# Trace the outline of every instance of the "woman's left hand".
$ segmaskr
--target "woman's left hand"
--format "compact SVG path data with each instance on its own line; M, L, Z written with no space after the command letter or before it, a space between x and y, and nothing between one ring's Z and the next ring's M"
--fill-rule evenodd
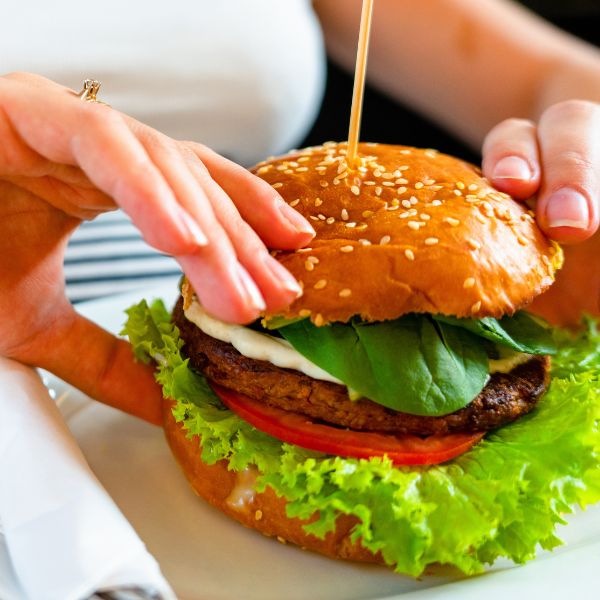
M483 172L496 188L522 201L537 196L536 210L538 224L549 237L560 243L569 244L565 249L566 259L565 267L559 274L557 282L534 306L553 322L572 323L578 321L582 312L600 315L600 235L598 231L600 220L600 104L575 99L554 104L543 113L538 123L522 119L508 119L493 128L487 136L483 146Z

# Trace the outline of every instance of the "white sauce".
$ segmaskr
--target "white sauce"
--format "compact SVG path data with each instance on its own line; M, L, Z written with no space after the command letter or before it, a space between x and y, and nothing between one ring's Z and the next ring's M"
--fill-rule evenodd
M297 370L313 378L343 384L340 380L331 375L310 361L293 348L286 340L257 332L243 326L224 323L208 315L195 298L184 312L187 319L195 324L207 335L230 344L243 355L249 358L267 361L279 367Z
M254 501L255 495L255 484L258 473L257 469L253 467L248 467L237 473L235 485L225 502L231 508L237 511L246 511Z
M531 359L533 355L522 353L516 353L507 357L499 359L489 359L489 365L490 373L494 373L498 372L503 373L508 373L517 366L526 362Z
M279 367L296 370L316 379L342 384L342 382L313 363L293 348L286 340L258 332L242 326L222 322L208 315L195 297L185 312L186 318L195 324L206 334L221 341L232 344L241 354L249 358L267 361ZM529 360L531 355L523 353L516 353L500 359L489 359L489 373L501 372L507 373L517 366Z

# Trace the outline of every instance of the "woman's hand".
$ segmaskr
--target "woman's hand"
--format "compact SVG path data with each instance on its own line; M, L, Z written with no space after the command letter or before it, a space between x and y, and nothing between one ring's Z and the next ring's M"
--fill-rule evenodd
M536 210L538 223L547 235L558 242L570 245L565 248L566 261L555 285L534 304L534 308L552 321L563 324L577 323L582 312L600 315L600 235L598 231L600 220L600 105L592 102L572 100L553 105L543 113L538 123L520 119L509 119L494 127L488 135L483 145L483 171L494 186L518 199L525 200L537 195Z
M101 104L83 102L71 91L36 75L14 74L0 79L0 354L50 370L93 397L158 423L160 394L149 369L132 361L129 346L76 314L64 294L63 257L68 238L81 221L121 206L152 246L177 258L208 310L221 319L234 322L250 322L266 308L272 311L288 305L300 291L297 281L267 252L267 246L292 249L306 245L315 233L307 221L287 206L271 186L199 144L175 141Z

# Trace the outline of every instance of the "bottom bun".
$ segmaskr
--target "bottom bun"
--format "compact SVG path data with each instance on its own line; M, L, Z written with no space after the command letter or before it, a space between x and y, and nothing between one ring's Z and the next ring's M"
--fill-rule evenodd
M357 561L385 564L380 553L374 554L364 548L357 542L351 542L351 531L357 521L355 517L340 515L337 520L335 529L321 539L304 531L303 526L315 519L304 520L287 517L286 512L287 501L268 488L262 493L254 492L252 488L257 472L249 470L237 473L228 469L228 462L223 460L211 465L204 463L201 458L201 448L198 436L188 438L181 424L177 423L172 415L173 401L163 400L163 419L165 435L172 451L193 489L198 495L223 512L247 527L255 529L268 536L276 537L282 543L290 542L306 549L334 558Z

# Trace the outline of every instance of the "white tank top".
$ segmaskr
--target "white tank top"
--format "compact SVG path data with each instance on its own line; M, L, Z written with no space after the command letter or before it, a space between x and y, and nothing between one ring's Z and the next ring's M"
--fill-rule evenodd
M84 78L95 78L102 82L101 98L116 108L137 118L175 138L199 141L243 164L249 165L269 155L283 152L297 145L306 133L317 113L324 86L325 56L320 28L308 0L102 0L95 2L76 0L20 0L4 5L0 22L0 73L18 70L36 72L73 88L80 88Z

